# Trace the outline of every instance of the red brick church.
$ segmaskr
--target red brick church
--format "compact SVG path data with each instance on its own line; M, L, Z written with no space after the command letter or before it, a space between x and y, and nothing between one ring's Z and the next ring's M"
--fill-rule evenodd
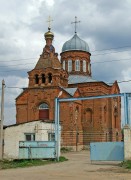
M16 117L17 121L17 124L25 122L40 120L51 122L54 122L55 110L55 104L54 100L59 94L62 90L61 98L94 96L110 94L115 94L120 93L119 87L116 80L113 85L108 85L102 81L98 81L93 79L91 73L91 61L90 59L91 55L88 44L78 36L76 32L71 39L65 42L62 48L61 57L59 61L58 56L52 43L54 35L48 27L48 32L44 33L46 44L40 57L36 65L32 70L28 72L29 82L28 86L16 99L16 109L17 113ZM74 149L80 149L90 143L88 142L105 141L119 141L121 137L121 100L118 96L118 98L108 98L93 100L70 102L61 103L60 108L60 120L62 128L61 137L61 142L62 146L71 147Z

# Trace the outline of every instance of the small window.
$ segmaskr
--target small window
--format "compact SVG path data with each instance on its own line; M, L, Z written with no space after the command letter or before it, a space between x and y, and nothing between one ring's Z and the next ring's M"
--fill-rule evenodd
M72 60L68 60L68 72L71 72L72 70Z
M65 71L65 61L63 61L63 68Z
M26 133L25 136L25 141L35 141L35 134L33 133Z
M75 63L75 69L76 71L80 71L80 60L76 60Z
M42 74L42 83L45 83L45 74Z
M35 84L39 84L39 78L37 73L35 76Z
M48 141L55 141L55 133L50 133L52 132L48 133Z
M86 72L86 62L87 61L83 60L83 72Z

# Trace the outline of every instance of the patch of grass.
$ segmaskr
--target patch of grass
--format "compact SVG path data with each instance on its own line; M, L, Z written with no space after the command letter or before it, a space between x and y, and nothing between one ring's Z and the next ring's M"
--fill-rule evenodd
M59 162L69 161L68 160L68 159L62 156L59 158Z
M72 150L72 148L64 147L62 147L61 150L62 153L71 152Z
M124 161L119 165L122 167L129 169L131 169L131 160L127 160L129 161Z
M39 166L50 164L55 163L57 163L54 159L48 160L32 159L34 160L15 160L11 161L7 160L0 161L0 169L5 169L16 168L20 168L18 167L22 168L26 167ZM64 157L60 157L59 162L63 162L69 160Z

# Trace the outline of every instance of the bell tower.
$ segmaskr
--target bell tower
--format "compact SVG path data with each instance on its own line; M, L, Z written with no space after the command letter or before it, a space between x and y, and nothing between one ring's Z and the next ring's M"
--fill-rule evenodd
M56 86L60 86L67 87L68 85L68 72L63 69L61 64L58 58L58 53L55 52L55 49L53 45L52 44L54 37L54 35L52 31L51 33L50 22L49 25L48 30L44 35L45 39L45 43L46 43L43 49L43 51L34 69L28 72L29 78L29 86L30 88L37 87L43 87Z

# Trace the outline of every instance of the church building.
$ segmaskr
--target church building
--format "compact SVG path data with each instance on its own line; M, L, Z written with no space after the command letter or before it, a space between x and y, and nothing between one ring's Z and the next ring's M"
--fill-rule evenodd
M72 38L64 43L60 56L61 56L60 61L58 58L58 52L57 54L54 47L52 44L55 35L51 32L51 28L49 27L47 32L44 34L45 40L45 46L41 55L36 65L32 70L28 72L29 83L27 88L25 88L21 94L16 98L16 122L17 124L39 120L50 122L54 122L55 116L55 98L60 94L62 95L58 98L80 97L91 96L95 96L111 94L116 94L120 93L120 90L116 80L113 85L109 85L102 81L97 81L92 78L91 63L91 55L90 50L88 45L85 41L80 38L76 32L75 33ZM61 146L66 147L70 147L75 150L78 150L83 148L91 142L110 141L121 141L121 101L120 96L116 98L109 98L88 100L82 101L68 102L64 102L60 103L60 112L61 134Z

